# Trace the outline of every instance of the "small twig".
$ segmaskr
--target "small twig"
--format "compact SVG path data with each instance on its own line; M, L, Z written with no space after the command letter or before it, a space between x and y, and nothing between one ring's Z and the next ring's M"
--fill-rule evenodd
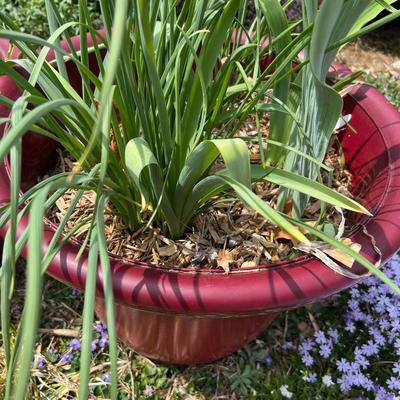
M74 310L73 309L63 302L60 303L67 309L74 314L79 318L82 316L76 311Z
M217 366L216 370L217 368L216 381L216 387L214 397L217 398L219 390L220 376L220 370Z
M371 363L371 366L378 365L384 365L391 364L395 364L395 362L393 361L378 361L374 363Z
M318 324L313 314L308 310L307 310L309 318L315 332L318 332L320 329Z
M40 333L51 334L57 336L68 337L79 338L80 336L80 332L76 330L68 329L56 329L40 328L39 331Z
M106 366L105 364L100 364L95 366L90 369L90 374L91 374L104 370Z
M285 343L287 334L288 328L288 311L286 311L285 316L285 324L283 334L283 340Z
M171 381L173 382L169 389L165 399L167 400L171 400L175 390L176 386L177 379L176 376L177 375L176 373L171 377Z

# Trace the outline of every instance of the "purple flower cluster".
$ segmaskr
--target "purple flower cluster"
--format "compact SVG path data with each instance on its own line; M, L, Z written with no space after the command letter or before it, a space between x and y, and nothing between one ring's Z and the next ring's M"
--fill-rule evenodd
M62 365L71 364L71 363L73 359L73 354L70 350L69 352L61 356L60 361L60 365Z
M94 352L98 350L99 349L103 350L107 347L109 343L108 332L106 324L99 322L96 327L97 337L97 338L92 341L91 347L91 351Z
M59 362L61 366L62 365L71 364L73 357L74 353L80 350L81 348L81 342L79 339L75 338L70 341L69 347L69 351L66 354L62 355Z
M71 351L75 351L80 350L81 346L81 341L78 339L73 339L70 343L70 349Z
M400 298L390 288L372 275L342 296L348 299L346 305L343 321L336 321L337 326L344 326L340 333L337 329L330 328L318 331L311 337L304 338L297 347L302 362L307 368L304 378L309 383L319 382L328 386L338 385L342 393L349 394L357 392L373 395L377 400L390 399L400 399L400 352ZM395 256L384 268L385 273L398 285L400 285L400 256ZM388 372L384 376L380 367L385 365ZM290 350L286 342L281 347ZM318 371L311 370L318 365ZM324 365L324 371L319 367Z
M314 363L314 359L311 354L311 351L315 348L315 344L312 339L308 338L306 338L299 346L298 350L299 350L301 356L302 362L303 362L305 366L309 367L313 365Z
M98 323L96 326L96 338L92 341L91 346L91 351L94 352L98 350L104 350L109 343L107 327L106 324ZM75 338L70 341L69 346L69 350L66 354L62 355L59 361L61 365L71 364L74 354L75 353L81 350L81 340Z
M39 370L43 370L45 367L45 363L46 361L44 357L42 356L38 356L36 359L36 363L35 360L32 364L32 368L36 368L35 367Z

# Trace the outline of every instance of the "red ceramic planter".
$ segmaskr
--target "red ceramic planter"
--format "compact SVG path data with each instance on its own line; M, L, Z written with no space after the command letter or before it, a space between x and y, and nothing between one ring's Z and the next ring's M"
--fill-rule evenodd
M117 330L119 338L137 351L153 359L176 364L194 364L210 362L228 355L246 344L262 332L279 312L301 306L319 300L357 283L333 271L315 258L305 256L286 262L249 268L228 275L216 270L200 271L168 269L110 255L116 306ZM374 237L385 261L400 248L400 115L382 94L367 85L357 85L345 99L345 113L352 113L351 123L357 134L347 129L341 137L347 164L354 177L354 196L373 213L373 217L366 218L355 215L351 238L362 245L362 254L374 263L379 258L364 230ZM55 163L54 144L33 134L24 137L23 158L23 183L25 188L30 186ZM87 271L87 252L76 262L79 242L70 240L63 248L50 265L47 273L68 285L83 290ZM7 167L4 163L0 165L0 205L9 200L10 181ZM2 76L0 80L0 93L14 100L20 95L18 89L9 78ZM102 320L106 318L102 298L102 275L99 267L96 311ZM48 223L44 235L43 251L45 251L53 235L54 227ZM18 237L26 228L29 220L27 215L18 225ZM366 273L362 266L356 264L352 271L358 274ZM10 110L0 105L0 117L7 117ZM70 68L72 82L76 77L76 72Z

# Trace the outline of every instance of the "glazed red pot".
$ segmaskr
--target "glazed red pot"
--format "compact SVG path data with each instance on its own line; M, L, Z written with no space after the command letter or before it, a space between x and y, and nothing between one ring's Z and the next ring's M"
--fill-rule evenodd
M137 351L153 359L176 364L194 364L211 362L228 355L257 337L271 322L277 313L323 299L355 284L358 280L349 279L333 271L315 258L303 256L290 261L244 269L228 274L215 270L170 269L110 255L113 285L116 302L117 333L120 339ZM357 131L346 130L342 136L342 144L348 168L353 174L353 195L373 213L373 217L353 216L352 239L362 245L362 254L374 263L380 258L371 242L370 234L374 237L384 262L400 248L400 115L384 96L368 85L357 85L345 99L344 114L352 113L351 126ZM24 139L22 180L24 189L31 186L38 178L51 169L55 161L55 144L34 134L27 134ZM49 265L48 274L72 287L84 290L87 268L87 251L77 262L78 242L71 239ZM0 164L0 205L9 201L10 180L6 163ZM19 96L19 91L10 78L3 76L0 80L0 93L14 100ZM102 320L106 319L102 296L102 275L99 267L96 311ZM54 226L46 224L43 248L45 252L54 232ZM18 237L27 229L28 219L27 215L18 226ZM351 270L361 275L367 271L357 263ZM0 117L9 116L9 109L0 105ZM71 81L76 83L76 71L70 66ZM5 133L2 125L0 133Z

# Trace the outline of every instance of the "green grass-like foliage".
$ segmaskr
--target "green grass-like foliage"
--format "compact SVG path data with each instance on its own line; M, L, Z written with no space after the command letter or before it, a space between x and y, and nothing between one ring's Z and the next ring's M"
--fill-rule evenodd
M324 1L318 9L315 0L303 0L303 31L298 34L292 31L302 23L289 23L279 0L260 0L256 2L257 14L245 44L241 41L247 0L211 0L185 1L178 14L175 0L99 0L104 31L98 32L90 21L90 11L86 0L79 1L79 21L64 21L54 0L45 0L51 36L46 40L19 31L13 21L5 13L0 16L6 29L0 30L0 38L9 39L23 54L19 58L0 61L0 73L9 75L23 92L15 103L1 96L0 101L11 108L7 134L0 142L0 159L9 155L11 170L11 198L0 217L0 226L9 223L1 269L1 320L4 350L8 371L5 397L23 399L29 376L35 333L38 325L41 284L40 278L61 246L75 231L63 236L63 229L85 189L95 190L97 197L89 233L83 245L90 245L85 297L83 342L82 346L80 399L88 398L89 353L97 266L101 264L110 339L112 398L117 398L116 340L113 307L112 280L104 230L104 207L110 200L130 230L134 230L146 224L158 224L173 238L181 238L195 216L228 191L304 245L317 237L346 252L398 291L397 287L381 272L361 256L321 231L305 226L300 217L309 196L348 210L369 213L361 205L322 184L319 172L342 108L341 96L325 82L327 71L339 47L353 38L397 17L400 11L390 9L389 2L357 0ZM58 141L78 162L79 168L71 172L52 175L20 196L22 138L30 130ZM27 242L29 247L26 304L16 343L9 343L10 299L12 295L16 260ZM259 165L251 165L246 141L233 136L238 127L250 115L268 111L271 115L269 146L264 152L261 133L258 138L261 151ZM70 188L77 189L76 196L45 254L41 254L43 215ZM296 218L290 218L261 200L251 189L251 182L267 180L281 187L281 204L289 196L293 197ZM80 50L63 51L60 46L61 38L69 43L76 28L80 34ZM30 216L29 229L17 240L17 223L29 210ZM67 71L73 63L77 68L81 81L71 83ZM273 52L276 57L265 71L260 70L259 62ZM391 14L377 22L369 23L386 6ZM223 159L224 169L211 173L216 159ZM303 49L306 58L302 63L296 58ZM150 219L143 219L143 210L150 210ZM53 61L46 58L50 50L56 53ZM292 70L292 61L299 64L298 73Z

